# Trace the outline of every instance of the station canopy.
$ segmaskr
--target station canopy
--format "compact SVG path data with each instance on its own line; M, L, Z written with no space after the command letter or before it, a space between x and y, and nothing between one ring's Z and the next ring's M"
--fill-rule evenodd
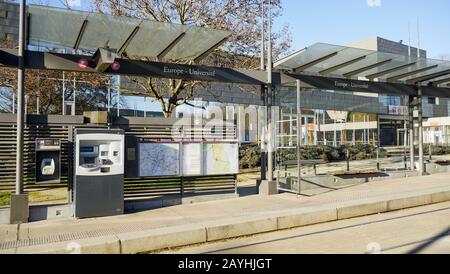
M415 84L419 83L441 87L448 87L450 80L450 61L437 60L424 58L412 57L405 55L393 54L351 47L334 45L322 43L316 43L316 44L296 52L276 62L274 65L276 69L297 73L328 77L343 78L357 80L365 80L383 82L406 84Z
M197 61L202 58L225 42L227 38L231 33L227 31L215 30L194 26L166 23L130 17L115 16L99 13L77 11L37 5L29 5L28 10L28 27L28 44L32 46L75 50L94 51L99 48L109 47L117 50L119 56L128 56L129 58L152 57L158 60Z

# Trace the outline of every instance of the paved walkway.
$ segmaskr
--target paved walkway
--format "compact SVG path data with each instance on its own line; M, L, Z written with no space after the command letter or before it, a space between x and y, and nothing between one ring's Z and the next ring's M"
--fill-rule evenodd
M414 253L437 254L450 254L450 202L447 202L381 214L373 215L327 223L318 224L310 226L261 234L250 237L246 237L192 246L175 250L163 251L168 254L174 253L179 254L306 254L316 253L325 254L355 254L376 253L397 254Z
M268 197L264 197L255 195L237 199L214 201L194 204L175 206L120 216L101 218L78 220L71 218L30 223L19 225L0 225L0 251L21 246L30 246L89 238L106 236L129 232L136 232L153 229L194 225L198 224L235 218L255 218L284 212L309 210L335 206L359 204L372 200L398 197L407 194L420 194L450 191L450 174L439 174L430 176L409 178L369 183L310 197L287 194L282 194Z

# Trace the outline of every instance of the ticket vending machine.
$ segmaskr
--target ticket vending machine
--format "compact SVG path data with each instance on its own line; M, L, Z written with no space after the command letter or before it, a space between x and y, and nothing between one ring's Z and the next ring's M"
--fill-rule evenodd
M73 196L75 217L79 218L102 217L123 214L124 208L124 135L122 130L103 130L75 129L74 146L75 151Z
M60 183L61 171L61 140L57 139L45 138L47 139L36 139L35 144L35 160L36 170L35 168L36 183L56 184Z

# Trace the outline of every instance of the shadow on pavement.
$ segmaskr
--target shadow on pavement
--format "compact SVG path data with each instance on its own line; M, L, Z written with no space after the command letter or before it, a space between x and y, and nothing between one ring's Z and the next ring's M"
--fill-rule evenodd
M253 195L257 195L258 193L257 189L256 184L255 185L251 185L239 186L237 192L238 190L239 197L245 197Z
M430 247L435 243L439 241L441 239L450 236L450 226L449 228L445 230L441 233L425 241L421 244L410 251L409 250L408 254L417 254L425 250L429 247Z

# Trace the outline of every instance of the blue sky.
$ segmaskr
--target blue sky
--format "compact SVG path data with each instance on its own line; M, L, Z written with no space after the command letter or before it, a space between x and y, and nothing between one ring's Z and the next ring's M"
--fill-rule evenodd
M345 45L353 41L360 40L375 36L379 36L396 41L408 41L408 21L411 25L411 40L413 45L417 46L417 17L420 22L421 47L428 50L428 58L438 58L442 55L447 55L450 59L450 0L444 0L311 0L283 0L283 16L277 20L275 27L279 28L284 24L289 24L293 37L293 49L299 49L317 42ZM369 3L376 4L371 6Z

